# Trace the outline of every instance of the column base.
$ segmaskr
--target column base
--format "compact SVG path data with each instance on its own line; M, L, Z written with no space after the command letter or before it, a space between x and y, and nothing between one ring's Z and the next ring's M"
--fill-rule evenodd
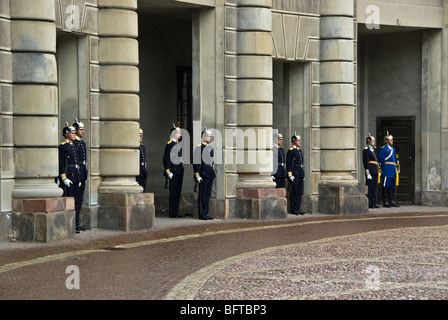
M361 214L368 213L368 198L366 197L367 191L367 186L359 185L355 186L351 185L339 186L320 185L319 188L318 211L323 214L333 214L337 215L352 214Z
M124 231L135 231L140 230L153 229L155 217L154 194L152 193L142 193L138 194L99 194L98 198L97 227L101 229Z
M12 201L13 211L11 215L11 236L19 241L30 242L43 242L47 243L60 240L73 239L75 236L75 210L74 199L69 197L61 198L49 198L27 199L15 199Z
M420 195L421 199L421 204L422 206L435 207L443 207L448 206L448 194L442 191L421 191Z
M237 189L237 197L235 200L235 211L234 209L235 218L244 219L255 219L260 220L279 219L283 219L287 217L287 207L286 190L283 188L264 188L260 189Z

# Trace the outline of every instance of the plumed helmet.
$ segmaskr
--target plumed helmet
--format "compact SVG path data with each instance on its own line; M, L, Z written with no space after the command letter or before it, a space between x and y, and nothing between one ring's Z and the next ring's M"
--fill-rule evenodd
M368 137L366 138L366 142L368 145L371 141L375 141L375 137L370 134L370 133L369 131Z
M393 136L389 134L389 131L387 131L387 133L385 137L385 140L393 140Z
M178 127L173 123L173 127L170 129L170 133L181 133L181 129Z
M294 134L291 139L291 142L297 141L301 141L301 138L295 131Z
M62 132L62 136L64 136L64 138L67 133L75 133L76 131L75 127L74 126L70 126L66 120L66 127L63 128Z
M213 135L212 136L212 131L208 129L206 128L208 127L204 127L204 129L201 134L202 136L202 138L208 137L212 137Z
M75 118L75 122L72 126L77 130L83 130L84 128L84 124L81 122L77 120L79 119Z

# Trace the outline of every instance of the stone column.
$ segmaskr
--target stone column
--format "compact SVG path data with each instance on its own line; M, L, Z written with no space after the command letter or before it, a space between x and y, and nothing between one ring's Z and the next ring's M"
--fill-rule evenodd
M139 90L138 49L138 17L136 11L137 2L133 0L98 0L99 12L98 20L99 38L99 58L100 68L99 83L100 87L99 106L100 111L99 138L100 151L99 158L100 175L103 179L99 187L98 193L139 193L143 191L134 178L139 174L139 122L139 99L137 95Z
M9 122L14 148L15 185L12 194L13 198L49 198L62 196L62 190L56 185L54 178L58 176L58 144L60 134L58 128L58 106L56 53L56 38L55 9L53 0L43 0L33 1L32 5L27 0L16 0L10 2L11 18L10 28L11 36L13 95L13 121Z
M273 117L272 113L273 93L272 68L272 16L271 9L273 0L238 0L226 2L226 28L233 31L227 32L228 37L226 41L227 50L226 61L226 115L234 121L225 123L235 131L233 136L226 134L226 150L233 155L232 162L236 163L236 170L239 176L236 185L236 194L237 200L236 215L240 217L257 218L268 218L268 216L286 216L286 203L284 192L280 194L275 188L275 184L269 180L272 169L272 132ZM270 204L260 202L260 197L266 197L272 200ZM267 214L263 213L266 207L270 207Z
M13 153L12 128L13 120L12 113L13 104L12 95L12 65L11 42L11 35L10 6L9 1L2 1L0 4L0 241L7 240L9 236L9 231L11 228L11 220L10 216L12 200L11 195L14 184L14 172Z
M98 228L115 229L127 231L152 228L154 220L154 199L153 194L147 193L137 196L144 190L138 184L135 177L139 174L139 127L140 109L138 93L139 89L139 70L137 66L139 61L138 40L138 29L137 0L98 0L99 13L98 18L99 48L99 62L100 66L99 83L100 88L99 99L99 169L102 180L98 189Z
M357 166L356 118L355 79L354 63L355 59L355 35L354 0L321 0L321 18L320 31L321 35L320 50L320 118L325 127L321 125L319 132L320 137L321 177L319 191L319 212L324 213L333 213L338 214L367 212L368 208L365 186L359 186L358 181L354 176Z

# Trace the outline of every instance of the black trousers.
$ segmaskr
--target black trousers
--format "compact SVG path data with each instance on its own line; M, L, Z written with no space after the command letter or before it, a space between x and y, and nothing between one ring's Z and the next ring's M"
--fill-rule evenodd
M138 176L136 178L137 183L141 186L143 187L143 193L145 193L146 189L146 185L147 181L146 177Z
M276 184L276 188L285 188L286 184L286 178L276 178L275 180Z
M85 180L83 185L81 182L81 186L84 186L83 189L82 194L79 186L79 182L74 183L69 187L65 187L65 197L73 197L75 202L76 223L76 227L80 227L80 211L82 204L82 198L84 191L85 185ZM81 197L80 195L81 192Z
M294 182L289 181L291 189L290 194L290 213L293 214L298 214L300 211L303 192L304 181L303 178L295 178Z
M367 196L369 200L369 207L373 207L377 205L377 201L378 183L378 175L372 175L372 179L366 179L366 184L368 188L368 192Z
M204 218L208 217L209 207L209 203L211 196L214 179L207 179L205 177L201 183L199 183L198 205L198 214L199 218Z
M171 217L175 216L179 214L179 209L181 193L182 189L183 179L183 175L174 175L172 179L170 179L170 183L169 204L169 216Z

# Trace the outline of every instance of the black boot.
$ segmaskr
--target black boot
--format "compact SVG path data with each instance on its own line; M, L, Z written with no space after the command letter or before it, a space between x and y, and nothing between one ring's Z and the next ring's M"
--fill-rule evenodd
M395 189L390 189L389 192L390 206L393 207L400 207L395 201Z
M389 192L388 192L389 190L385 188L384 187L382 191L383 199L383 207L388 207L388 208L390 207L389 200L388 201L389 197Z

